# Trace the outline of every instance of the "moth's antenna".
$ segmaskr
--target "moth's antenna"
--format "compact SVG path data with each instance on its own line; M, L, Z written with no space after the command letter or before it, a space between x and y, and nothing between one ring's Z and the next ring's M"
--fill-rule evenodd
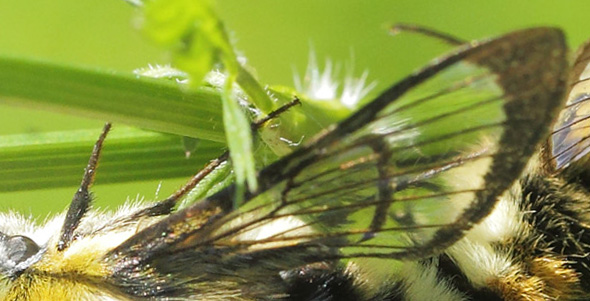
M92 198L89 188L92 184L94 180L96 170L100 156L104 141L111 127L111 123L106 123L100 136L95 144L90 158L86 168L84 174L81 184L74 196L68 210L57 246L58 251L62 251L68 247L73 240L73 234L79 225L81 220L90 206Z
M441 40L452 45L461 45L466 43L467 41L461 39L446 33L429 28L420 25L412 24L400 24L402 23L393 25L390 29L390 33L393 35L396 35L402 32L411 32L420 34Z
M143 216L156 216L170 213L180 199L193 189L197 184L229 158L229 152L227 151L217 158L211 161L188 181L185 185L176 191L169 197L147 208L141 210L130 216L129 219L133 220ZM294 97L294 99L288 103L283 105L276 110L271 112L265 117L252 123L251 126L252 130L257 130L270 120L279 116L292 107L301 103L298 97Z
M292 107L296 105L300 105L301 103L298 97L295 96L293 100L288 103L283 105L276 110L271 112L265 117L252 123L251 127L253 131L254 130L258 130L261 127L267 122L279 116L283 113L290 109Z

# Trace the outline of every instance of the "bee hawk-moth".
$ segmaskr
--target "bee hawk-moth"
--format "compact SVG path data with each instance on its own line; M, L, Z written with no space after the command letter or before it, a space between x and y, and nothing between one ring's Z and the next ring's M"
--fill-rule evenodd
M551 266L564 267L538 292L548 296L562 289L580 290L580 285L563 279L578 272L569 268L574 260L563 253L566 247L552 243L561 241L569 247L570 240L543 240L545 236L528 235L522 243L514 233L532 231L545 219L523 214L544 206L540 198L513 212L521 200L534 198L531 192L525 195L529 178L520 176L558 115L566 87L567 62L563 32L553 28L534 28L509 33L497 38L467 43L396 83L351 116L330 127L293 152L258 171L259 189L245 193L239 206L234 201L236 190L233 185L173 213L173 207L188 189L183 189L160 202L129 206L108 214L90 211L90 188L103 142L110 126L106 126L94 149L80 187L67 212L39 226L15 213L0 214L0 272L3 278L0 292L5 300L132 300L144 298L159 300L250 300L273 299L310 300L400 300L467 300L489 295L505 299L537 288L533 285ZM491 251L504 248L507 255L496 260ZM494 221L513 223L503 228L493 228ZM531 254L544 248L555 249L555 253ZM526 268L510 262L520 255ZM522 283L522 291L513 290L511 282Z

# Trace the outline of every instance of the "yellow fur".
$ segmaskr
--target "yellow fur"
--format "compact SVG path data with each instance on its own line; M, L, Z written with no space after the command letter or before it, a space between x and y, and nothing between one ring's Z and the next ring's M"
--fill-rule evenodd
M83 238L74 241L68 249L62 252L56 250L56 244L49 243L51 247L46 250L40 261L32 265L21 275L13 281L7 281L8 287L4 289L3 300L83 300L87 299L96 300L109 300L113 298L117 300L124 300L122 296L115 296L115 291L111 289L105 280L109 274L108 268L105 264L103 257L107 252L136 231L128 231L126 232L112 232L107 235L100 235Z

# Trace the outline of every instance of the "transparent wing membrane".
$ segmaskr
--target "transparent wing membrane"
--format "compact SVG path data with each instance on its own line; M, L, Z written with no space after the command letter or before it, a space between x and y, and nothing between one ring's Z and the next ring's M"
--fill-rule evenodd
M267 191L253 198L241 208L218 222L220 236L214 236L213 241L227 245L234 243L263 247L267 243L271 248L279 241L287 245L305 242L315 242L329 248L337 248L345 256L395 256L403 250L430 242L438 230L454 223L463 211L473 205L477 198L476 194L486 190L485 178L494 156L498 155L498 146L507 121L503 107L507 99L496 82L497 75L480 66L458 63L425 82L418 91L412 90L377 114L373 121L318 151L312 162L300 161L305 167ZM297 227L284 226L282 230L262 242L258 236L245 241L243 234L273 224L282 219L290 219ZM236 221L248 215L259 217L255 222L249 219L244 224ZM520 155L505 152L505 156ZM222 225L232 225L229 230Z
M435 62L393 86L355 114L321 134L304 147L268 166L259 173L260 190L245 196L245 202L238 208L233 208L233 191L231 187L173 215L139 233L110 253L106 259L116 261L114 274L121 275L142 265L171 272L171 267L155 262L173 262L189 258L192 266L186 272L208 274L201 277L244 277L237 271L246 266L251 267L250 276L257 269L278 271L325 260L356 257L417 258L430 255L443 249L462 237L464 232L488 214L493 207L498 196L507 189L520 173L539 142L548 132L549 126L559 107L563 91L566 63L563 37L559 29L537 28L517 32L489 41L469 44L456 52ZM210 272L213 268L227 272Z
M560 169L566 167L571 163L583 157L590 152L590 48L590 44L586 43L579 50L572 69L566 105L560 114L552 135L552 152L555 168Z

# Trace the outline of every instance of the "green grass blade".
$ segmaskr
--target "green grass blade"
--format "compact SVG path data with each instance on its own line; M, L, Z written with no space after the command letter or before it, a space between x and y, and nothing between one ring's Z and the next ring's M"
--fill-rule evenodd
M238 75L236 79L237 83L240 87L249 97L251 103L255 105L256 108L260 110L265 114L267 114L278 108L278 107L271 99L265 90L260 84L243 66L239 66Z
M177 83L165 80L159 80L127 74L100 71L55 64L28 59L0 56L0 101L11 104L34 109L45 109L135 126L146 129L221 142L225 141L223 129L221 102L218 90L212 88L204 87L189 90Z
M79 185L85 167L96 139L100 133L99 129L36 134L0 136L0 192L62 187ZM96 183L101 184L183 177L192 175L211 159L222 153L223 144L202 140L196 150L187 160L181 137L116 126L106 141L97 176Z

